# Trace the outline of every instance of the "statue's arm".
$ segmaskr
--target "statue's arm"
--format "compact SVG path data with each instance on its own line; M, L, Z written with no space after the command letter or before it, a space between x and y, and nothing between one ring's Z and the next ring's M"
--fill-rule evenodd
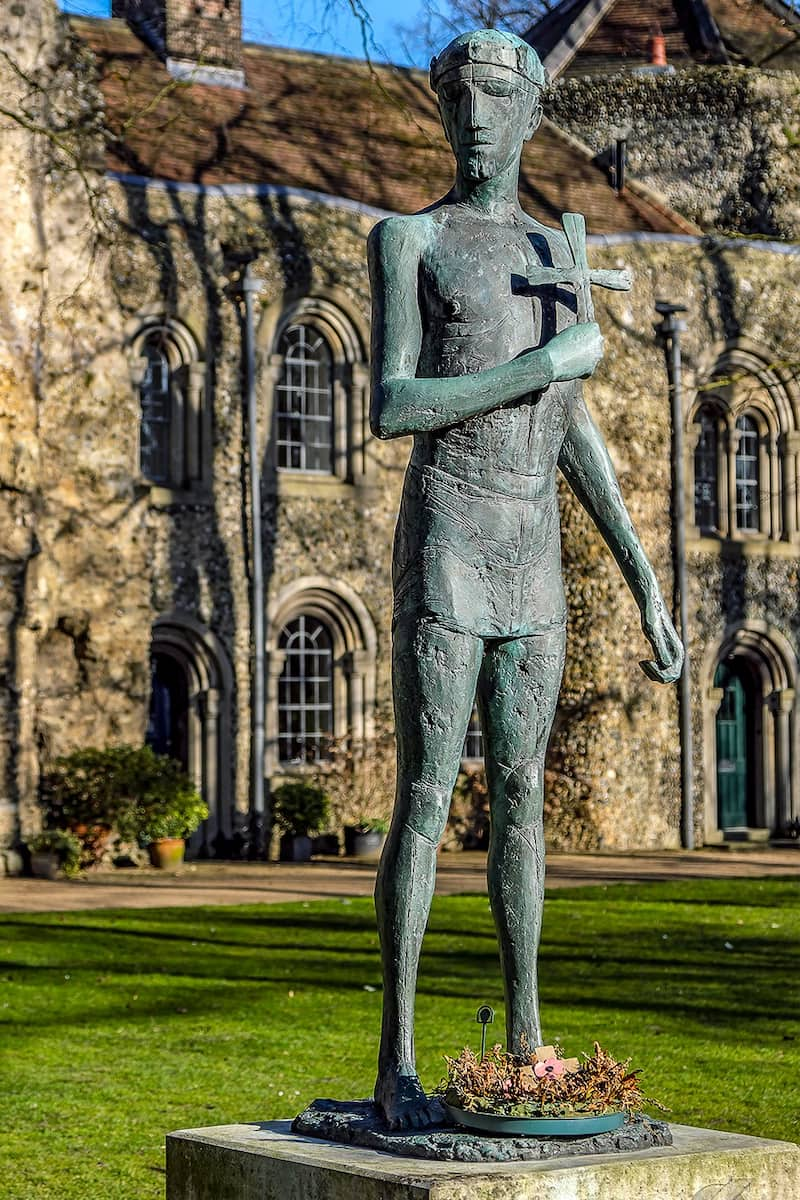
M684 651L666 607L655 573L640 542L624 502L614 468L603 439L580 394L574 406L571 422L560 452L559 465L570 486L595 523L616 560L641 612L643 630L653 648L655 660L641 664L648 677L660 682L674 682L680 675L683 663Z
M371 427L375 437L388 438L445 428L474 415L488 412L527 394L544 389L558 376L548 347L529 351L512 361L468 375L440 378L417 378L416 373L422 342L422 328L418 297L420 259L430 227L425 217L399 218L382 220L372 231L368 243L368 260L372 294Z

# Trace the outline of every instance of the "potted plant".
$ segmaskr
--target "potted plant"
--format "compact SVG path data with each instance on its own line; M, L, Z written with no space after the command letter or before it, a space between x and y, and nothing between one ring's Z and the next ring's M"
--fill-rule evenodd
M319 767L317 778L324 786L331 800L334 826L344 830L345 853L349 855L373 855L379 852L389 824L388 817L393 805L396 772L395 763L396 754L393 723L388 709L383 708L376 713L373 734L367 740L350 731L343 737L331 740L327 761Z
M310 833L318 831L327 821L329 812L329 802L326 793L318 783L305 779L287 780L276 788L272 794L272 811L275 822L283 834L280 844L280 861L308 861L311 856L312 846Z
M131 823L140 841L147 844L152 865L164 869L174 869L182 864L185 852L185 841L208 816L208 809L190 778L175 760L165 755L156 754L150 747L143 747L138 756L137 800Z
M362 817L356 824L345 826L344 832L345 838L345 853L350 856L363 857L373 857L380 853L390 824L385 819Z
M70 879L80 872L82 846L78 838L73 834L65 830L47 829L34 837L27 843L31 859L31 868L33 875L40 878L55 879L63 875Z

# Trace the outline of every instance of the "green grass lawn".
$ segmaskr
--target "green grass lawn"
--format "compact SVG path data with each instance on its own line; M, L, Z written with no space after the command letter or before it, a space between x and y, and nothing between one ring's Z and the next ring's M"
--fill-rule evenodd
M4 1150L0 1191L7 1200L147 1200L163 1195L163 1134L171 1129L289 1117L316 1096L362 1097L371 1091L380 1006L379 966L371 903L363 900L302 904L9 916L0 919L0 1018L2 1022L0 1120ZM800 888L797 882L737 880L586 888L548 894L540 971L545 1036L571 1053L591 1049L593 1038L645 1068L644 1088L670 1106L672 1120L795 1140L800 1134ZM503 1009L493 929L485 897L436 899L423 955L418 1004L417 1046L423 1081L433 1087L441 1075L443 1056L479 1039L474 1014L479 1001Z

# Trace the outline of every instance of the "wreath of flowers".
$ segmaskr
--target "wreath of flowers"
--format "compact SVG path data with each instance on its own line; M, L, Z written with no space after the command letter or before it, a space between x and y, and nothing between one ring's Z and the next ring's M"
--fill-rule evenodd
M640 1069L630 1069L630 1059L619 1063L595 1041L593 1054L575 1058L564 1058L558 1046L542 1046L521 1055L507 1054L498 1043L481 1059L468 1047L455 1058L445 1056L447 1074L437 1091L449 1106L465 1111L513 1117L544 1118L598 1115L623 1111L631 1115L647 1105L666 1111L659 1102L645 1096L639 1086Z

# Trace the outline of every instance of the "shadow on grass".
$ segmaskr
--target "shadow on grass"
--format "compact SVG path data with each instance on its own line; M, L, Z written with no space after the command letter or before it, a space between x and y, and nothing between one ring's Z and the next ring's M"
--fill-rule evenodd
M17 917L0 921L0 931L8 956L3 968L24 998L24 1023L29 1028L117 1021L121 1015L136 1020L249 1011L270 1004L273 1025L292 1018L275 1011L275 995L291 988L308 993L347 994L354 1013L380 985L379 957L370 901L364 899L344 914L336 901L286 907L211 908ZM763 907L771 894L775 910L800 905L797 886L736 880L737 904L732 901L729 881L703 884L707 916L701 927L692 884L645 887L639 903L629 888L557 894L547 908L540 960L541 993L546 1003L597 1013L617 1011L635 1016L710 1025L751 1037L756 1029L796 1022L800 952L793 925L762 932L763 917L750 910ZM422 954L419 997L452 1001L484 993L488 980L499 986L499 965L493 924L484 898L450 898L436 904ZM133 1010L128 1002L133 985L141 995ZM732 908L724 915L708 901ZM67 972L69 987L58 977Z

